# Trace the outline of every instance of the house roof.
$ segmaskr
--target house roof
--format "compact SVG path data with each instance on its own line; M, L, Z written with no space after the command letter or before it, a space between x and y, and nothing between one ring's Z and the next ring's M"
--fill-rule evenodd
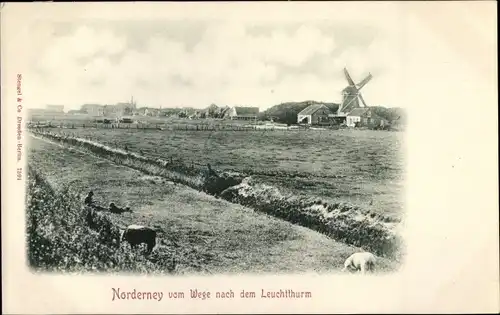
M366 114L369 110L369 108L355 108L350 112L349 112L347 116L362 116Z
M297 114L300 115L311 115L313 114L320 109L324 107L330 111L328 107L323 104L314 104L307 107Z
M46 108L49 109L64 109L64 105L46 105Z
M247 116L258 115L259 113L259 108L257 107L235 107L236 113L239 116Z
M105 105L95 104L85 104L80 107L85 108L103 108L104 106Z

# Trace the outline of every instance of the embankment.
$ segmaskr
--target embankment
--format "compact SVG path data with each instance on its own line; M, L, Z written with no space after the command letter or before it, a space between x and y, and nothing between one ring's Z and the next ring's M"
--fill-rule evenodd
M33 169L28 166L27 181L27 230L28 260L29 266L37 270L62 272L103 271L111 272L170 273L175 270L174 259L174 253L164 247L162 251L149 256L144 256L140 252L131 250L130 246L120 246L120 231L118 226L114 225L105 213L89 211L81 206L81 201L77 192L66 189L62 191L54 191L44 178Z

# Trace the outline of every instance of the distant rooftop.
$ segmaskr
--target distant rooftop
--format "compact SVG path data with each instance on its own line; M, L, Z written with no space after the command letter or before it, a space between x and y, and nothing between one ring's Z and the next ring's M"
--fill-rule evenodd
M259 114L259 108L257 107L241 107L235 106L236 112L238 116L249 115L255 115Z
M311 115L313 114L320 109L324 107L328 109L329 110L327 106L323 104L314 104L307 107L300 112L299 113L298 115Z
M369 111L369 108L356 108L349 112L348 116L362 116Z

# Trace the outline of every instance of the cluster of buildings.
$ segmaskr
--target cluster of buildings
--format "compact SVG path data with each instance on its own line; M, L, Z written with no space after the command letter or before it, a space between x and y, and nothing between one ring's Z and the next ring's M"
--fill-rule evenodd
M344 72L348 85L342 91L343 101L338 106L336 112L332 111L333 106L329 107L324 103L320 103L308 101L308 106L298 113L297 118L297 124L314 126L339 125L345 125L349 127L366 126L383 126L390 123L376 114L371 108L367 106L360 92L360 91L372 78L371 73L358 83L355 83L345 67ZM259 113L259 107L230 106L224 106L220 107L213 104L202 110L198 110L191 108L151 108L145 107L137 108L137 104L132 96L130 101L113 105L87 104L82 105L80 110L69 111L68 114L80 114L113 118L121 118L135 116L144 116L163 117L170 116L195 119L204 118L212 118L223 119L257 121ZM49 105L44 109L39 111L46 113L64 113L64 107L56 105Z
M215 118L237 120L257 120L259 112L259 107L229 106L218 107L217 105L213 104L202 110L198 110L191 108L153 108L145 107L137 108L137 104L132 97L130 102L122 103L118 103L114 105L88 104L83 104L79 110L70 110L67 114L82 115L87 115L97 117L114 117L137 116L146 116L159 117L174 116L182 118Z
M259 107L229 106L219 107L212 103L209 107L204 110L199 112L198 116L202 118L216 118L238 120L257 120L259 113Z
M137 110L137 105L132 96L130 102L123 102L112 105L90 104L85 104L81 106L80 110L75 110L67 112L70 114L86 114L92 116L118 117L125 116L132 116Z
M59 115L64 114L64 105L46 105L46 107L44 108L32 108L28 109L28 116L32 117L35 116L55 116Z
M366 126L385 126L388 122L374 113L372 109L367 106L360 92L361 90L373 77L370 72L360 83L355 83L345 67L344 74L348 85L342 91L342 102L339 106L335 114L328 107L323 104L314 104L307 107L298 114L297 120L298 124L315 125L343 124L349 127Z
M375 114L371 108L367 107L358 107L353 109L346 113L340 112L334 113L325 104L314 104L307 107L297 115L297 123L314 126L318 126L336 124L344 124L349 127L378 125L383 126L389 122Z

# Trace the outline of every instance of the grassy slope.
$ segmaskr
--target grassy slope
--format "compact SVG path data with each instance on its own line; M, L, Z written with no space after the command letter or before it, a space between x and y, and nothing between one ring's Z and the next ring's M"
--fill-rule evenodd
M49 183L58 188L70 183L75 187L81 189L82 195L90 189L95 191L97 201L103 205L114 202L121 206L129 205L135 212L131 214L112 215L112 220L122 225L135 223L161 227L164 232L161 237L171 248L173 243L177 243L184 257L189 257L189 263L179 267L180 271L207 271L211 273L230 272L275 272L279 271L300 272L311 271L324 272L341 268L344 259L357 249L334 241L318 233L250 210L244 207L229 203L181 186L170 183L112 163L92 156L68 150L41 140L30 139L30 163L47 177ZM381 270L393 270L395 265L382 259Z
M187 164L194 163L200 165L210 163L220 169L246 172L263 181L295 194L318 197L327 200L353 203L374 211L399 217L403 211L403 182L402 133L351 130L320 132L281 131L217 132L176 132L151 130L145 131L130 130L76 129L61 131L83 137L90 137L94 140L112 147L126 147L135 152L141 151L148 156L155 157L181 159Z

